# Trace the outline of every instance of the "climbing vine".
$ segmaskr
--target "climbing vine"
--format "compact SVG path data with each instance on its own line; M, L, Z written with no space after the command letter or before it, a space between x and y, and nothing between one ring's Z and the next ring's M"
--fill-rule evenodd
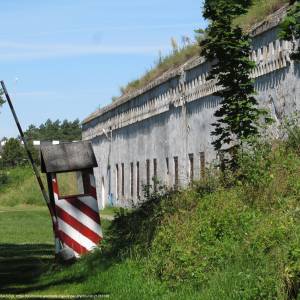
M236 157L237 151L242 145L244 141L259 134L259 121L262 116L266 116L266 112L258 108L258 103L254 96L255 92L253 82L250 76L251 72L255 67L255 63L250 60L251 46L251 41L249 35L243 33L242 29L238 25L234 25L233 21L236 17L245 13L252 4L252 0L206 0L204 6L204 17L209 20L209 24L206 34L206 38L200 44L202 49L202 53L212 64L209 79L217 79L217 84L223 88L215 94L222 98L220 108L215 112L216 122L212 124L214 127L212 134L215 138L212 144L216 151L224 157L224 163L232 167L236 166Z
M297 1L293 1L291 2L295 2L288 12L287 15L282 22L280 26L279 34L279 38L282 40L292 41L293 43L293 52L291 55L292 59L300 61L300 46L299 42L300 36L300 2L299 0Z

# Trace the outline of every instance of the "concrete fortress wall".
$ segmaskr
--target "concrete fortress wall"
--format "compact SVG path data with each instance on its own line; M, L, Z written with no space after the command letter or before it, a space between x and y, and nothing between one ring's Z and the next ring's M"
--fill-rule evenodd
M211 145L212 139L211 134L214 119L213 115L221 100L213 95L219 88L214 80L207 80L211 64L200 57L192 59L178 68L168 72L142 89L137 91L130 95L123 96L110 105L96 112L86 119L83 124L83 139L92 141L99 167L95 171L98 193L99 204L102 208L108 205L129 206L140 201L143 197L142 187L148 183L152 183L151 179L154 175L160 182L170 186L174 185L185 186L193 179L197 179L204 175L206 165L217 157ZM253 46L252 59L256 62L257 66L252 75L255 80L255 87L258 93L257 98L261 106L270 110L276 122L280 123L286 115L300 109L300 65L290 60L291 43L277 40L278 24L284 13L283 8L253 29Z

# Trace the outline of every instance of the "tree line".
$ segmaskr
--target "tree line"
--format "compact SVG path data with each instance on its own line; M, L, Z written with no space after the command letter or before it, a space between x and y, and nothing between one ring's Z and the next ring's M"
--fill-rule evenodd
M28 129L24 133L28 140L38 140L45 141L56 140L69 142L74 141L81 140L81 136L82 132L80 123L79 119L72 121L65 120L61 121L60 120L52 121L49 118L46 122L37 127L33 124L29 125Z
M71 121L65 120L61 122L60 120L52 121L49 119L44 123L43 123L38 127L32 124L28 128L24 133L29 145L30 150L36 163L39 164L39 155L38 150L33 145L33 140L44 141L48 141L57 140L65 142L69 142L74 141L81 140L81 134L82 132L80 122L78 119ZM6 142L2 149L0 161L0 168L7 167L14 167L28 164L27 155L19 137L17 138L7 138L5 137L1 140Z

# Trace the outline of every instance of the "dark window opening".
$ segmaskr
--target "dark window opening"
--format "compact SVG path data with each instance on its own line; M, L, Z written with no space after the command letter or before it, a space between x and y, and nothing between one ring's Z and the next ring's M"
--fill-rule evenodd
M126 195L125 194L124 179L124 163L122 163L121 166L121 188L122 196Z
M168 176L170 172L169 171L169 158L166 158L166 166L167 174Z
M154 189L156 192L157 188L157 180L158 182L157 173L157 159L153 159L153 172L154 170L153 175L154 179L153 177L154 183L153 181L154 185Z
M133 163L131 163L130 166L130 192L131 196L133 196L134 190L133 171Z
M111 187L112 185L111 178L111 167L109 164L108 168L107 173L108 171L108 192L110 196L112 191Z
M174 184L175 188L178 188L179 184L179 177L178 162L178 157L174 157Z
M139 162L137 162L136 167L136 183L137 193L137 197L140 197L140 173L139 166Z
M116 165L116 199L118 199L119 195L119 167L117 163Z
M150 184L150 161L148 158L146 161L146 183L148 187Z
M200 152L200 170L201 178L205 177L205 152Z
M189 180L191 184L194 179L194 156L193 154L189 154Z

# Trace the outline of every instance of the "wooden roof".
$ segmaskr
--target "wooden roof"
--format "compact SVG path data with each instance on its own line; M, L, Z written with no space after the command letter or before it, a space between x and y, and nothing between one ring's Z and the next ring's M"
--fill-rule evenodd
M91 143L87 141L80 141L82 142L64 143L56 145L47 145L41 147L41 168L43 173L57 173L62 172L75 171L97 167L97 163Z

